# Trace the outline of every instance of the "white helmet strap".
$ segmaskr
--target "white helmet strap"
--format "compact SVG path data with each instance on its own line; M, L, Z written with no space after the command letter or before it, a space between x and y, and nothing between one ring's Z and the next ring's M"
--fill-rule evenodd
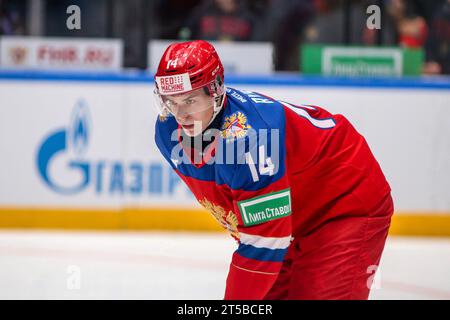
M223 94L219 95L214 97L213 114L209 122L206 127L208 127L214 120L217 115L221 110L223 106L225 99L225 89Z

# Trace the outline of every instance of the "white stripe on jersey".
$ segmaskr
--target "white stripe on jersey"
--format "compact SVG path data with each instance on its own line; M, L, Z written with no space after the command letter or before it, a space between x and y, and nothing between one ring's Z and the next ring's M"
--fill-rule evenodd
M281 249L285 249L290 246L291 236L283 237L264 237L250 234L240 233L240 241L242 244L251 245L258 248Z

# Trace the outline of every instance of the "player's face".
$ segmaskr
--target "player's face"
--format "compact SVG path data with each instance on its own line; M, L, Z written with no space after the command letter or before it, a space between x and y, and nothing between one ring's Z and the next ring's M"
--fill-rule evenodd
M165 105L174 116L176 120L182 127L185 133L190 136L195 136L201 133L207 126L213 114L213 98L206 94L203 89L200 89L184 94L169 96L164 96L163 99Z

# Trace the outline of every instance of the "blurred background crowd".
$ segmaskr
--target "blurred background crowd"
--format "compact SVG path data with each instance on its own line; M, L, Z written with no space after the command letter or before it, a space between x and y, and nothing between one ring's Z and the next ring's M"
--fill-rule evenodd
M59 0L0 0L0 35L23 35L32 36L121 38L124 42L124 67L145 69L146 65L146 46L149 39L199 39L229 41L264 41L274 43L273 63L276 71L301 71L298 58L300 45L312 43L375 46L396 46L424 49L425 55L424 74L450 74L450 0L265 0ZM66 8L72 4L79 5L82 10L82 29L70 30L64 27L67 17ZM381 30L366 28L367 6L377 4L381 9Z

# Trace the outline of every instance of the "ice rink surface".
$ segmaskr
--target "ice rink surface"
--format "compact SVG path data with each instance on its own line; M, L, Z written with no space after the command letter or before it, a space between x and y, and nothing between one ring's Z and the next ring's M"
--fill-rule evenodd
M225 233L112 232L16 231L0 230L0 299L222 299L229 262L236 245L233 239ZM370 299L450 299L450 238L422 238L390 237L387 242L378 275L375 280Z

